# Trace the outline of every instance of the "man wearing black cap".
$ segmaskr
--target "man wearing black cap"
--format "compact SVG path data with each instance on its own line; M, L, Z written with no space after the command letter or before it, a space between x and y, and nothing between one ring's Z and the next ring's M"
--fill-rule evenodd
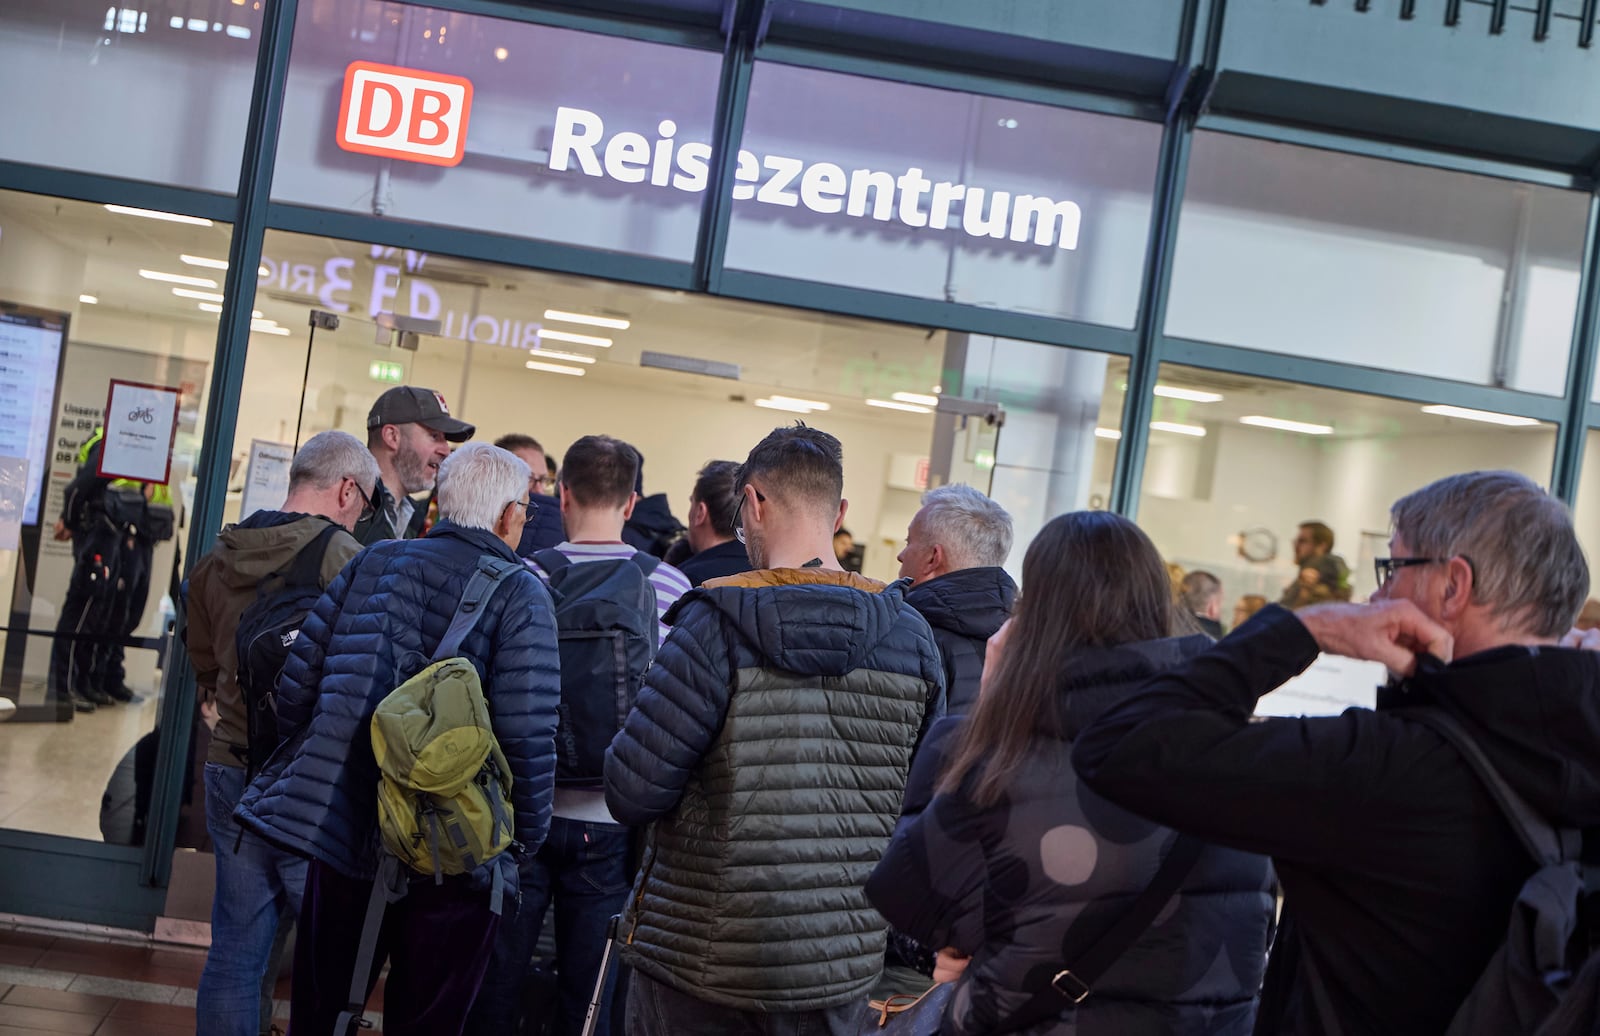
M380 396L368 414L368 447L377 462L381 476L373 493L371 517L357 525L353 535L365 546L387 539L414 538L422 533L427 507L418 507L411 497L433 490L439 466L450 453L450 444L472 439L476 427L451 416L443 395L430 389L408 386L390 389Z

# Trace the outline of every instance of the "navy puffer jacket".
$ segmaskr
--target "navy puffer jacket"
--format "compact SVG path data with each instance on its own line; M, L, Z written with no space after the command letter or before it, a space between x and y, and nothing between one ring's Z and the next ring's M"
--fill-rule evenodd
M368 728L377 704L396 686L422 668L443 637L479 558L485 555L516 562L516 556L492 533L441 522L423 539L384 541L359 554L330 586L306 620L279 682L278 713L282 745L245 793L235 815L242 824L272 842L357 879L372 877L377 860L376 766ZM560 689L555 623L549 594L533 573L522 570L503 580L461 651L479 671L496 735L512 770L516 839L531 853L541 845L549 828L555 761L553 740Z
M1005 623L1014 609L1018 588L1011 576L1001 567L978 567L957 570L913 586L906 594L906 602L924 616L931 628L943 659L946 681L946 713L965 714L976 701L985 661L988 640Z

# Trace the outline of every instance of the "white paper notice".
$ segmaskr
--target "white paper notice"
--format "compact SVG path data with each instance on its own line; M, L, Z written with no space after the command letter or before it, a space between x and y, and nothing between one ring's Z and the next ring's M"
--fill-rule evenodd
M111 380L105 422L105 436L99 471L100 476L163 484L168 481L176 432L180 393L179 389Z
M0 550L15 551L19 549L20 533L29 496L29 463L26 458L18 457L0 456Z
M290 472L294 454L294 446L261 440L252 440L241 502L240 520L260 510L275 510L281 508L287 497Z

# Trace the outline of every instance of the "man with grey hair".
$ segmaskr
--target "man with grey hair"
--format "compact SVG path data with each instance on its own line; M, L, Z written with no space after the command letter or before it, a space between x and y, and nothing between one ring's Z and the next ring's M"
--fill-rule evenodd
M374 709L393 689L424 667L444 637L471 577L488 559L516 564L517 570L500 582L459 651L479 670L495 736L511 768L516 855L504 852L465 876L418 877L384 917L368 991L385 956L391 965L384 1007L384 1031L408 1034L460 1034L487 965L499 918L492 908L496 869L503 884L515 884L517 866L540 848L549 826L555 767L554 740L560 681L555 622L549 594L513 553L526 521L530 473L527 463L492 445L471 442L444 459L438 474L439 522L421 539L387 541L368 548L339 575L306 620L279 682L278 719L284 745L246 792L235 816L248 831L310 860L296 949L290 1027L295 1032L330 1033L348 997L377 860L377 771L369 728Z
M908 528L905 546L899 554L900 577L913 580L905 600L930 623L944 663L948 714L964 714L976 700L989 639L1012 614L1018 586L1003 567L1013 543L1013 517L997 503L971 486L955 484L929 490Z
M1297 611L1269 605L1205 654L1151 681L1078 734L1073 763L1093 792L1152 820L1237 849L1272 854L1284 889L1284 921L1273 949L1255 1033L1443 1033L1506 936L1513 903L1537 865L1460 748L1435 725L1441 713L1454 720L1511 789L1552 827L1584 829L1600 823L1600 655L1558 646L1586 599L1590 573L1566 507L1520 474L1478 471L1445 478L1400 499L1391 510L1390 556L1376 559L1379 590L1368 605L1324 604ZM1351 709L1336 717L1250 720L1258 699L1305 669L1322 652L1383 662L1394 675L1372 710ZM1516 1023L1477 1031L1533 1031L1539 1018Z
M231 818L245 788L247 766L258 770L265 761L250 754L248 709L238 681L237 631L243 614L263 590L271 590L303 555L318 587L326 588L361 547L349 532L368 508L379 475L377 463L359 439L339 430L316 434L300 447L291 464L288 495L281 509L256 511L222 532L212 550L197 563L191 575L185 639L197 680L200 709L212 731L204 770L207 827L215 847L216 890L212 902L212 941L198 989L196 1007L199 1031L224 1036L254 1036L270 1023L271 985L261 988L274 962L271 953L281 911L298 916L307 863L253 836L243 837Z
M1179 585L1179 603L1196 621L1203 632L1215 639L1220 639L1224 632L1220 622L1222 602L1222 584L1214 574L1203 570L1195 570L1184 575Z

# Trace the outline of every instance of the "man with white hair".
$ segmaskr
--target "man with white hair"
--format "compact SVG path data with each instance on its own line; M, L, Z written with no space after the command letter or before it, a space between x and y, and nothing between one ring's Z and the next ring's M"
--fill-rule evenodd
M336 578L303 625L279 683L278 724L285 744L247 791L235 816L249 831L310 860L295 956L290 1026L296 1033L331 1033L350 992L364 917L378 863L377 770L369 727L375 708L394 688L423 668L445 635L468 582L484 557L516 563L519 569L501 582L459 650L479 671L493 731L512 771L515 853L503 853L468 874L436 880L419 875L384 917L368 991L386 956L391 964L384 1006L384 1031L415 1036L459 1035L489 960L499 918L490 907L495 867L504 883L515 884L517 865L540 848L549 826L555 767L554 735L560 690L555 620L549 594L513 553L526 521L530 473L526 463L496 446L471 442L443 461L438 474L439 522L422 539L386 541L366 550Z
M1013 544L1013 521L1009 513L986 495L967 485L955 484L933 489L924 495L922 507L910 522L905 545L897 558L901 566L899 575L914 582L905 600L928 620L943 659L946 678L946 713L964 714L976 699L989 639L1011 615L1019 588L1003 567Z
M1104 711L1074 742L1073 765L1092 791L1157 823L1236 849L1272 855L1284 892L1283 922L1271 951L1255 1032L1368 1036L1470 1031L1451 1021L1506 937L1514 909L1532 925L1538 896L1519 902L1519 892L1538 866L1467 753L1481 757L1525 807L1553 828L1582 830L1600 826L1600 655L1558 646L1588 596L1589 570L1566 507L1519 473L1489 470L1446 477L1400 499L1391 508L1390 556L1374 559L1379 589L1368 605L1322 604L1295 611L1269 605L1208 650ZM1258 699L1307 668L1321 652L1382 662L1397 677L1378 693L1376 710L1350 709L1335 717L1252 719ZM1478 1018L1473 1033L1533 1032L1541 1019L1531 1012L1518 1020Z

